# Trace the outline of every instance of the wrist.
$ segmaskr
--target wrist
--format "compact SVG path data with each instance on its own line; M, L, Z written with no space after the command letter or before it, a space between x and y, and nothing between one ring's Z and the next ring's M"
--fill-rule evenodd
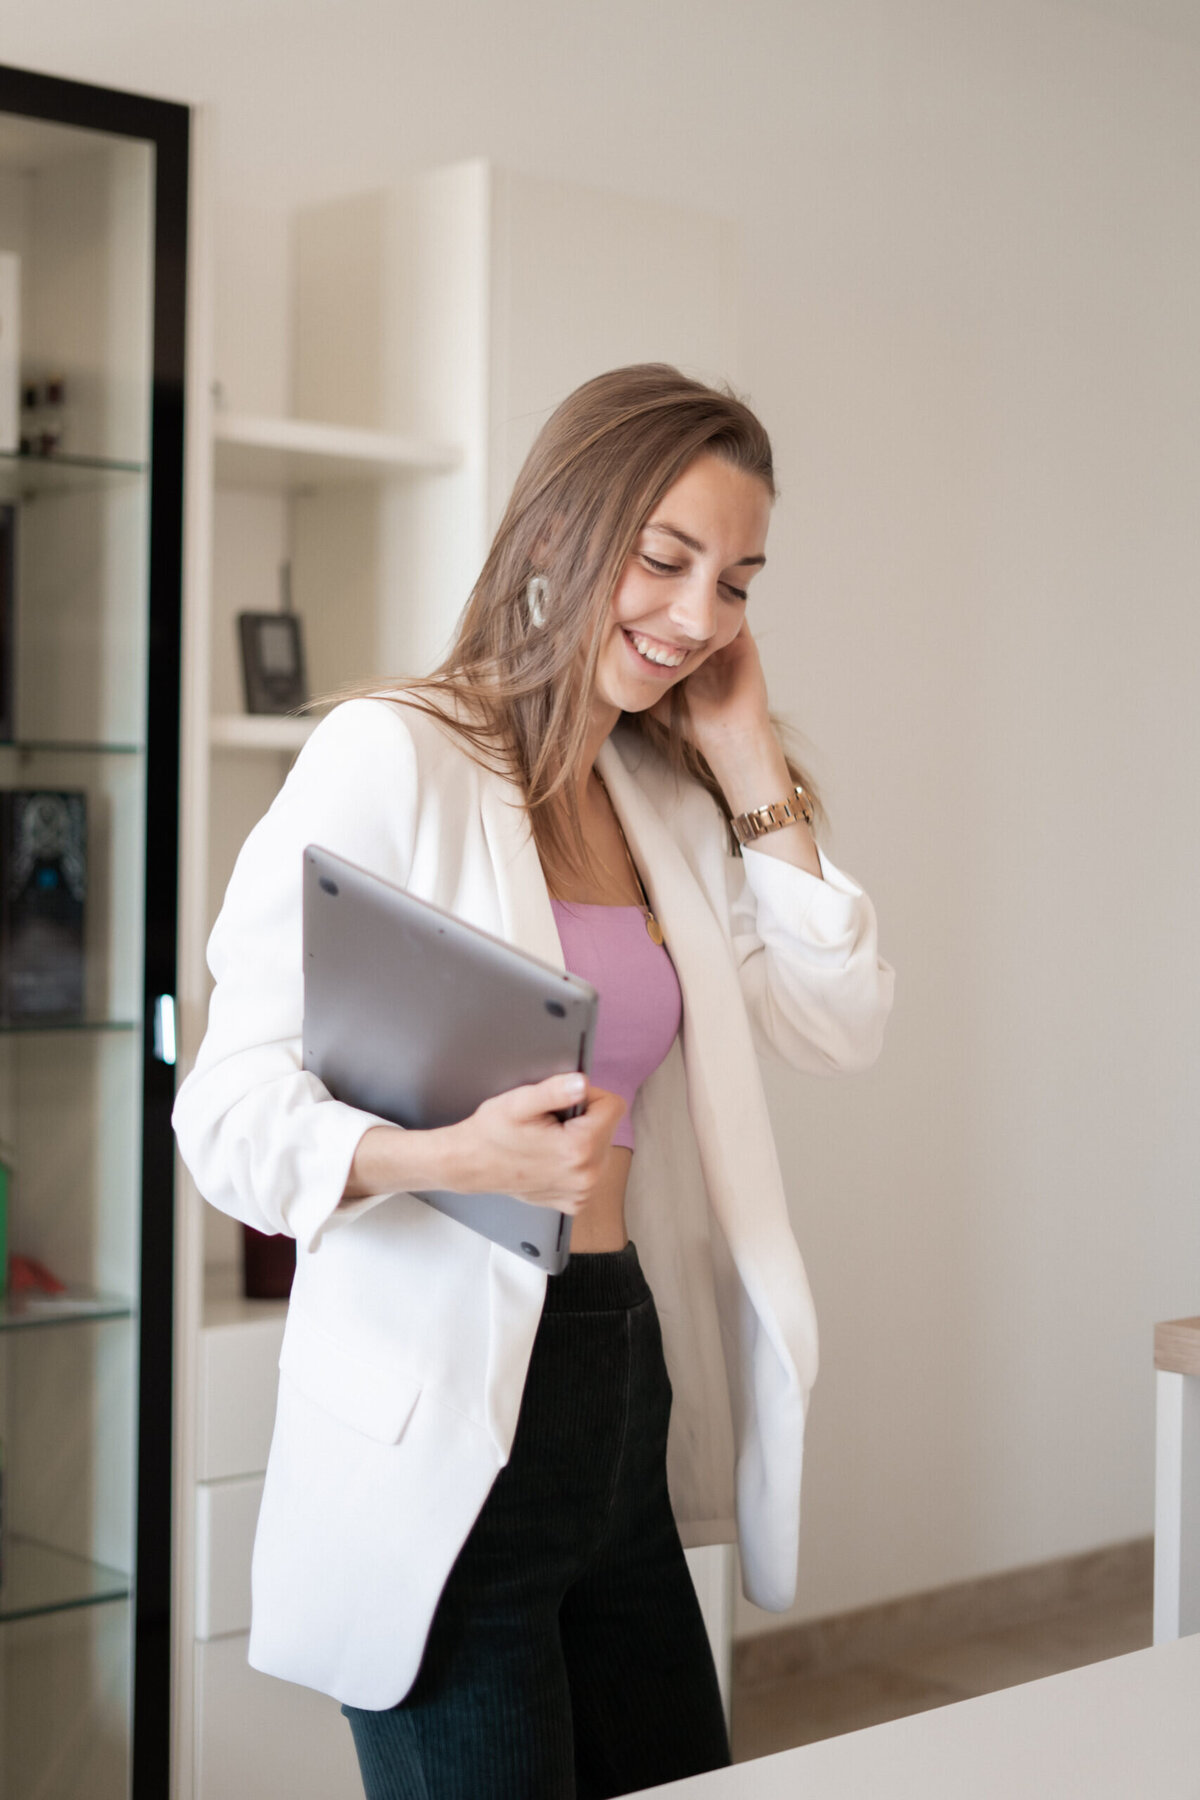
M364 1134L356 1148L343 1195L346 1201L388 1193L457 1187L458 1170L456 1127L414 1130L388 1125L371 1126Z
M432 1149L437 1171L436 1179L430 1182L428 1186L460 1193L480 1191L470 1129L470 1120L466 1119L456 1124L431 1131L426 1135L437 1140Z
M765 740L759 736L725 740L710 753L706 749L705 756L720 786L730 812L735 815L770 804L790 792L794 784L784 754L773 735Z

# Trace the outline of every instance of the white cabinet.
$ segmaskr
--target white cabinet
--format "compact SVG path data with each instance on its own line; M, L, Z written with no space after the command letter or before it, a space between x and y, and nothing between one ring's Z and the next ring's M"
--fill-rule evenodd
M361 1786L349 1731L337 1704L323 1695L258 1674L247 1664L252 1547L273 1420L283 1328L283 1307L240 1300L230 1292L227 1273L213 1279L198 1340L192 1583L194 1641L188 1647L192 1681L193 1752L175 1790L203 1800L258 1800L275 1793L329 1800L360 1800Z
M250 1630L250 1576L254 1532L263 1491L261 1474L212 1482L201 1482L197 1488L196 1554L196 1637L200 1642Z
M441 657L477 574L512 479L543 418L574 385L606 368L637 360L671 360L704 377L737 379L733 233L719 219L519 175L475 160L413 178L390 190L309 207L293 220L292 418L274 420L216 411L205 428L205 483L194 496L193 519L211 519L211 533L193 546L185 743L185 851L181 916L182 1067L189 1067L202 1034L208 987L202 950L240 842L271 799L310 726L305 719L250 718L243 713L234 626L236 612L274 607L280 563L291 564L293 601L304 625L310 689L318 695L362 679L424 673ZM202 1206L184 1182L179 1415L184 1422L178 1468L192 1503L181 1509L180 1720L179 1798L286 1792L297 1798L357 1792L348 1730L332 1703L253 1674L244 1663L249 1538L269 1433L283 1308L253 1310L229 1298L239 1245L236 1226ZM724 1673L728 1665L728 1554L717 1550L692 1557Z
M200 1339L196 1408L196 1477L204 1482L264 1471L274 1416L278 1362L283 1332L283 1307L269 1303L224 1302L210 1295ZM214 1289L229 1280L228 1273L220 1280L213 1278Z
M350 1732L336 1700L258 1673L247 1666L245 1637L233 1636L198 1645L195 1660L196 1707L195 1800L309 1800L362 1800L362 1787Z

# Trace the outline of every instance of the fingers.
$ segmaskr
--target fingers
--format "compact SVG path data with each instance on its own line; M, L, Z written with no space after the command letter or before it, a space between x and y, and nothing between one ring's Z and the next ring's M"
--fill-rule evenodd
M606 1140L626 1110L626 1104L622 1097L610 1091L589 1085L585 1117L604 1133Z
M592 1085L579 1074L562 1074L503 1093L483 1103L467 1124L474 1132L473 1184L481 1191L503 1191L574 1214L586 1204L603 1171L613 1132L626 1107L620 1096Z
M498 1098L516 1124L532 1122L548 1114L556 1114L561 1120L587 1135L602 1135L607 1139L627 1107L620 1096L591 1084L584 1075L571 1073L550 1077L541 1082L510 1090ZM582 1104L582 1110L573 1116L565 1116Z
M542 1081L511 1090L507 1096L517 1120L532 1120L544 1114L561 1112L580 1104L588 1090L587 1078L580 1074L571 1073L553 1076Z
M610 1146L613 1133L627 1106L620 1096L606 1090L589 1086L586 1108L580 1114L563 1122L565 1140L571 1147L572 1160L583 1178L590 1181L595 1179Z

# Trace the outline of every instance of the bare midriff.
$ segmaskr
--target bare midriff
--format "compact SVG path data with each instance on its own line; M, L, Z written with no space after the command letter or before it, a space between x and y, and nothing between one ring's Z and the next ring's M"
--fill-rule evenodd
M624 1198L633 1151L627 1147L610 1145L600 1180L584 1208L572 1220L570 1246L571 1254L618 1251L628 1242L624 1216Z

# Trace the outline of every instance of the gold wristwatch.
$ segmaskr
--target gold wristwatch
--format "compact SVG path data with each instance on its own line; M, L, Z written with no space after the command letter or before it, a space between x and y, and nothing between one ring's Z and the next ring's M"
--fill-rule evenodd
M739 844L744 846L769 833L795 823L802 819L811 828L813 821L812 805L802 786L796 786L785 798L765 806L744 812L731 819L731 826Z

